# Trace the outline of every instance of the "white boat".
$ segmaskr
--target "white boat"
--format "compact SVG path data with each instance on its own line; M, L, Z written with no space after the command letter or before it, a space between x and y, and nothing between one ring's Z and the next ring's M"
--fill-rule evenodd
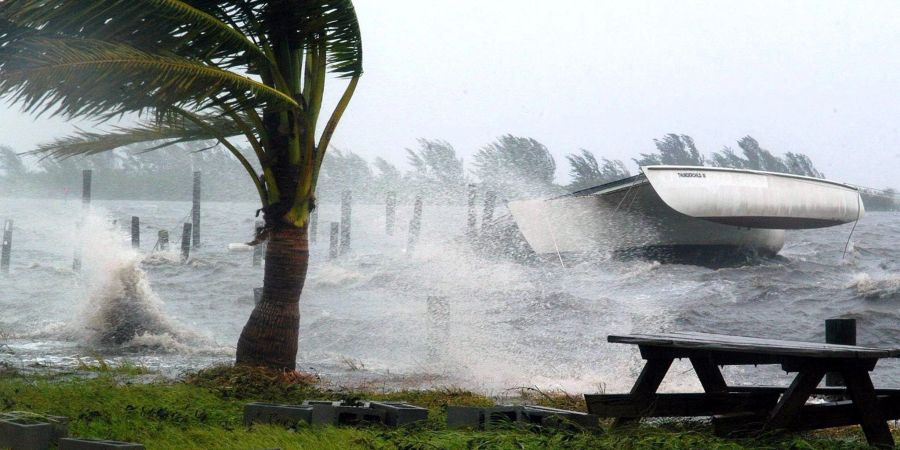
M750 250L762 254L775 255L783 248L785 230L827 227L860 220L864 213L864 206L857 187L821 179L787 174L728 168L681 166L643 166L639 175L555 198L508 202L508 207L522 235L537 254L581 253L601 250L617 252L645 249L671 249L706 248Z

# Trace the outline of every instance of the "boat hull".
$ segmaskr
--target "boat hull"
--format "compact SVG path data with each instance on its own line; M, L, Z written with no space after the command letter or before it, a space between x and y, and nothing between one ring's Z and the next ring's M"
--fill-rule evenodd
M537 254L560 253L578 253L602 251L613 252L627 252L637 249L712 247L751 251L763 254L778 254L784 243L784 230L752 228L722 224L685 215L668 206L648 182L602 195L570 196L547 200L511 201L508 206L521 232L532 248Z

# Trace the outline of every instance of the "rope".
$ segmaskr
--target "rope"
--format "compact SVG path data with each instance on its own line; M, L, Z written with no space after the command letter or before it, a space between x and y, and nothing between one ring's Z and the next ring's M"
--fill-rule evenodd
M842 260L844 260L847 252L854 232L860 218L861 209L860 206L861 198L861 194L858 193L857 200L857 217L852 227L848 237L847 243L845 244L845 248L842 255Z

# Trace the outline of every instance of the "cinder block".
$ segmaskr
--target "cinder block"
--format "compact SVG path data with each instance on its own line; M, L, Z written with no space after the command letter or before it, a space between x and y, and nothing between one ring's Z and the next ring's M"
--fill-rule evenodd
M484 408L484 418L483 423L485 429L491 429L505 423L517 422L523 419L523 407L519 406L496 406L498 407Z
M59 450L146 450L142 444L98 439L72 438L64 438L59 440Z
M291 405L254 402L245 405L243 418L244 424L249 426L254 423L276 424L291 427L295 427L301 420L311 425L313 422L314 411L312 406Z
M599 423L599 419L596 415L575 411L538 406L527 405L523 407L523 413L525 420L531 423L547 427L560 428L572 428L573 426L590 429L597 428Z
M53 426L49 423L39 422L22 417L11 417L0 421L0 448L9 448L13 450L45 450L49 448L54 432Z
M51 444L57 444L59 439L68 436L69 419L63 416L45 415L41 415L24 412L4 412L0 413L0 420L19 419L23 419L32 423L48 423L52 426L51 440ZM2 442L2 436L0 436L0 442Z
M447 424L448 428L465 428L480 429L483 425L483 408L463 406L447 406Z
M336 417L336 425L354 425L377 424L381 424L385 423L385 411L371 408L367 406L339 406L333 407Z
M385 425L394 427L401 426L420 421L425 421L428 417L428 409L408 404L404 402L379 402L373 401L368 403L371 409L382 410L386 413L384 421Z

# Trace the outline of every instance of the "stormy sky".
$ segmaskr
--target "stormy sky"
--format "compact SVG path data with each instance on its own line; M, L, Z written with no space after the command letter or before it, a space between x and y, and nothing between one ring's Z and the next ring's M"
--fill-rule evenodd
M748 134L756 138L763 147L777 154L789 151L807 153L828 178L874 187L899 186L900 150L897 145L900 113L900 3L885 1L850 2L836 1L641 1L409 0L355 0L365 44L365 73L333 143L371 159L378 155L403 166L405 147L414 147L418 137L445 139L468 161L477 149L504 133L533 137L547 145L557 158L557 179L568 180L568 165L563 156L585 147L599 156L626 160L653 149L653 140L671 132L691 135L704 153L714 152ZM5 105L0 107L0 144L23 150L68 130L61 120L32 119ZM341 86L333 85L330 92L333 101Z

